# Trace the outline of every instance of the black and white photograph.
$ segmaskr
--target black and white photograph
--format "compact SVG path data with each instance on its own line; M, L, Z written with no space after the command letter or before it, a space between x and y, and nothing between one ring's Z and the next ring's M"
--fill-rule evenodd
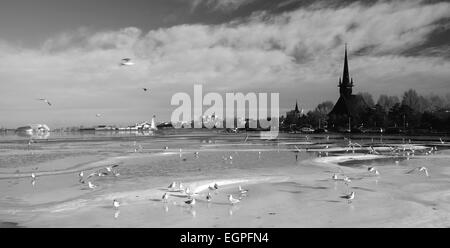
M201 244L205 247L223 242L244 242L248 245L267 242L274 237L260 231L269 228L449 228L450 221L450 2L438 0L316 0L0 0L0 228L154 228L186 230L186 235L173 237L180 244ZM248 232L233 236L195 236L192 232L203 228L249 228Z

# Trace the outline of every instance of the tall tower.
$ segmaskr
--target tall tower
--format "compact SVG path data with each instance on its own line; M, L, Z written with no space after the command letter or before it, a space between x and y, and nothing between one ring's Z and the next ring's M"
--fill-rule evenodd
M350 79L349 74L348 64L347 51L347 44L345 44L345 52L344 67L343 71L342 82L340 78L339 81L339 83L338 88L339 86L340 95L346 97L352 95L353 79Z

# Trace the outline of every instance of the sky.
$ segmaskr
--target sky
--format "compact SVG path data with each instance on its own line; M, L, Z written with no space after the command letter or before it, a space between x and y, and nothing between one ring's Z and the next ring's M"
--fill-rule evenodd
M350 75L355 82L354 93L369 92L376 98L381 94L401 96L408 88L416 89L419 94L450 94L450 3L446 1L370 1L254 0L102 0L90 1L68 0L2 0L0 11L0 127L14 128L33 123L45 123L52 128L83 125L88 126L104 124L128 125L147 120L156 115L158 121L169 121L173 110L178 107L169 103L176 92L185 92L193 96L193 84L203 84L203 93L218 92L224 96L228 92L280 93L280 115L291 109L297 100L301 109L312 110L320 103L328 100L335 102L338 98L338 81L342 73L345 42L348 46ZM136 64L128 67L118 66L122 58L131 58ZM48 98L52 107L36 99ZM146 93L142 87L150 89Z

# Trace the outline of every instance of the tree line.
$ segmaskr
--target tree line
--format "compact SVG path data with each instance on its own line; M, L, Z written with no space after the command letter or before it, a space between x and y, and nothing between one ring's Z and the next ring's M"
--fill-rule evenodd
M403 93L402 97L385 95L380 95L376 103L370 93L366 92L359 93L358 95L363 98L366 105L363 111L352 117L352 128L387 128L396 127L405 131L412 130L420 130L425 132L442 131L450 131L450 92L444 96L440 96L435 94L425 95L420 95L413 89L409 89ZM281 116L280 121L281 128L286 130L308 126L315 128L327 128L332 129L328 122L328 115L335 105L330 101L326 101L317 105L316 109L309 111L303 115L297 115L289 113L285 116Z

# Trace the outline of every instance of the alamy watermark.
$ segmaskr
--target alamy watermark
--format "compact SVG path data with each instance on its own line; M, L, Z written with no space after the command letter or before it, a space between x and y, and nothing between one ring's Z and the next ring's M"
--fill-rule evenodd
M279 93L270 93L270 107L268 107L268 93L258 93L250 92L246 94L240 92L234 93L225 93L225 106L222 95L216 92L210 92L204 95L202 85L195 84L193 98L187 93L183 92L179 92L173 95L171 101L171 106L179 106L172 112L171 119L172 125L176 128L186 127L187 128L203 128L246 128L264 130L270 130L270 136L275 137L278 135L279 117ZM203 106L210 106L210 107L203 112Z

